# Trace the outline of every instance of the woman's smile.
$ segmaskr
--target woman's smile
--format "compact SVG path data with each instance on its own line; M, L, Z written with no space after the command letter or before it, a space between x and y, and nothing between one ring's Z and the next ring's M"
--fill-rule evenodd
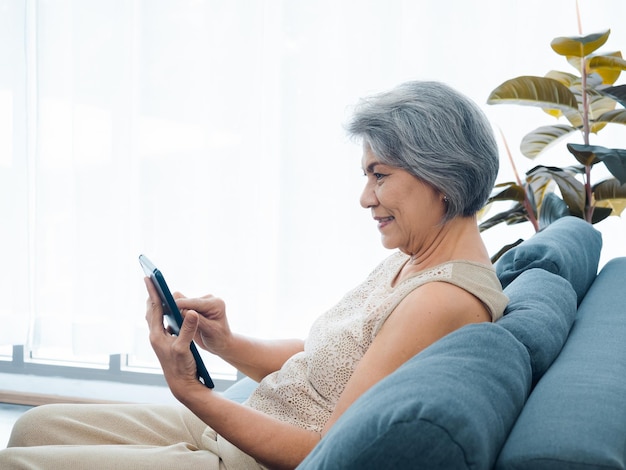
M378 223L378 230L382 230L388 225L395 220L395 218L391 216L387 217L374 217L374 218Z

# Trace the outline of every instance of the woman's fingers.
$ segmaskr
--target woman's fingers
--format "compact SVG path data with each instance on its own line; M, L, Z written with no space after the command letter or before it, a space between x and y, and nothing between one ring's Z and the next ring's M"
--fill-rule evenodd
M164 332L163 319L163 309L161 301L157 291L149 277L145 277L144 280L149 296L146 302L146 320L148 323L151 333Z
M225 304L223 300L212 295L208 295L200 298L181 298L176 300L178 307L182 310L193 310L197 312L201 315L208 318L213 317L220 316L225 313Z
M193 339L196 333L198 327L199 319L197 312L189 310L186 315L184 319L183 324L180 330L177 340L187 345L187 350L189 347L189 345Z

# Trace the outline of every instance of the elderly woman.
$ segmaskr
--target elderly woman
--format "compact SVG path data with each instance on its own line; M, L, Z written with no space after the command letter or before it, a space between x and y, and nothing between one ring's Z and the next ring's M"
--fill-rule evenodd
M498 152L489 123L475 104L449 87L435 82L407 82L388 92L364 100L356 110L348 132L362 142L365 186L359 203L370 211L385 247L394 251L361 284L347 293L339 303L315 321L306 340L267 341L254 339L230 332L223 301L213 296L176 299L185 319L179 336L172 336L164 329L161 302L150 281L145 282L149 293L146 317L150 330L150 339L173 395L186 407L126 405L56 405L30 410L16 425L7 450L0 453L0 468L225 468L229 469L292 468L298 465L354 401L373 385L396 370L404 362L445 335L465 325L499 319L507 303L478 230L475 214L487 200L498 170ZM244 405L231 401L205 387L196 379L195 363L188 347L192 339L260 383Z

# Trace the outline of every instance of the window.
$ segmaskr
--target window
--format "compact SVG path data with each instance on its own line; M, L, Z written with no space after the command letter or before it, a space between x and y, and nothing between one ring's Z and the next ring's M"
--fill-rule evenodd
M367 274L385 255L368 213L357 205L362 183L359 147L346 139L342 125L357 98L414 78L445 80L482 104L492 87L517 73L546 73L555 61L547 46L555 34L576 35L576 11L572 1L526 1L448 2L357 0L310 2L243 0L145 1L137 0L0 0L0 216L3 222L0 234L0 323L1 355L13 344L26 344L29 359L40 361L65 361L105 367L111 354L128 354L128 367L155 367L144 320L145 295L137 256L144 252L160 267L171 286L189 295L217 294L226 300L232 329L261 336L305 336L310 322ZM620 0L580 1L587 32L611 27L626 7ZM502 127L510 142L517 142L530 126L510 119L510 110L484 108L496 126ZM228 374L230 368L208 357L209 368ZM624 44L624 32L615 29L611 41ZM494 253L500 245L500 235L489 234Z

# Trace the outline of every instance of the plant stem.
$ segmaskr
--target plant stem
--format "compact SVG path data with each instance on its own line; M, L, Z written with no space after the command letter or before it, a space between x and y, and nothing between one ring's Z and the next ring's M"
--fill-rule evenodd
M589 119L589 102L587 90L587 57L583 55L583 46L581 43L581 72L582 94L583 120L583 137L585 145L589 145L589 136L590 132ZM592 204L591 177L591 165L585 165L585 204L584 217L587 222L592 223L592 219L594 208ZM579 33L582 37L583 32L579 4L578 0L576 0L576 9Z
M588 146L589 142L590 127L589 120L589 99L587 89L587 58L581 54L581 70L582 92L583 122L583 134L584 144ZM585 203L585 208L584 215L587 222L592 223L593 210L594 210L592 203L591 180L590 175L591 169L591 165L585 165ZM581 45L581 51L583 46Z
M501 129L499 129L502 138L504 143L505 148L508 158L513 170L518 186L524 189L524 196L523 205L526 211L527 215L527 219L530 221L534 228L535 232L539 232L539 225L529 200L526 192L525 187L522 183L511 153L509 148L508 143Z
M586 193L585 204L585 220L590 223L592 223L592 219L594 210L594 207L591 202L592 200L592 194L590 181L591 177L590 172L591 174L591 165L585 165L585 189Z

